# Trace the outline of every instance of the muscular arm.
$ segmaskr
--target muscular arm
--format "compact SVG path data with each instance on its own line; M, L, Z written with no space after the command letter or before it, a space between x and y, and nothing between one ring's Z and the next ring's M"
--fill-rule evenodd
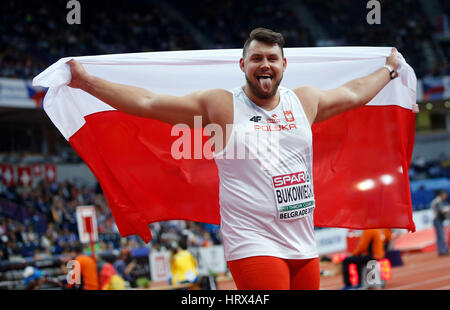
M372 73L363 77L352 80L337 88L325 91L311 86L304 86L293 90L300 99L310 122L310 124L323 121L341 113L363 106L375 97L377 93L385 87L390 80L389 71L383 67ZM390 65L396 70L398 67L398 62L395 47L390 55L385 62Z
M217 89L205 90L200 91L184 96L159 95L142 88L115 83L90 75L86 72L81 64L73 60L68 63L71 67L72 79L68 86L81 89L87 92L100 100L125 113L137 116L155 119L172 124L177 124L181 123L186 124L192 128L194 124L194 116L201 116L203 125L210 123L210 112L207 107L207 104L219 99L225 91Z

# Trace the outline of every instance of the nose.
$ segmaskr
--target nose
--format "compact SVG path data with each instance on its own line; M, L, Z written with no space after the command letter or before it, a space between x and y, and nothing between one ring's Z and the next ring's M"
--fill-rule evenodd
M261 63L261 69L266 70L270 69L270 64L268 60L269 59L264 58Z

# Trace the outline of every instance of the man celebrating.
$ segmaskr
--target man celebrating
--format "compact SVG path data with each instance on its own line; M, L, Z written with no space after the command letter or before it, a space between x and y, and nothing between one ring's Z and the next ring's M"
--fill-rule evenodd
M315 204L312 174L312 140L311 125L352 109L365 105L392 79L397 75L398 62L395 47L386 61L386 65L369 75L351 81L337 88L325 91L309 86L300 86L292 90L279 86L287 65L283 50L284 40L281 34L262 28L254 29L245 43L239 64L246 78L246 84L231 91L220 89L208 89L181 96L159 95L140 88L114 83L89 75L80 64L73 60L69 62L73 76L69 86L83 90L122 112L165 122L173 125L182 123L194 128L194 116L201 116L204 125L213 124L219 126L225 133L227 125L232 125L231 134L223 136L223 145L215 145L214 154L219 174L221 227L226 259L238 289L318 289L320 278L318 254L314 237L313 213ZM266 158L254 151L254 146L245 139L243 132L251 134L257 133L267 137L276 133L278 137L278 161L276 165L265 165ZM243 148L254 156L254 160L234 160L233 156L227 156L236 145Z

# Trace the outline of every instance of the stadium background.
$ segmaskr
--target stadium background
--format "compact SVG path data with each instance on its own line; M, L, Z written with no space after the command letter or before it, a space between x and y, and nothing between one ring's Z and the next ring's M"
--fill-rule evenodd
M66 18L69 11L66 0L43 1L7 1L1 4L0 43L0 219L0 289L24 289L24 268L33 265L57 282L64 281L66 274L64 259L70 256L74 242L79 239L75 210L78 205L95 205L99 237L95 247L98 263L108 260L117 260L122 252L129 252L128 260L134 260L136 264L129 281L129 288L157 287L156 283L162 283L149 263L150 256L186 235L190 247L200 261L202 275L212 275L220 288L234 288L222 260L215 260L221 253L221 238L218 226L192 222L176 221L151 224L153 239L147 246L137 237L121 238L100 188L94 177L46 116L41 106L45 90L31 87L31 79L62 57L137 52L198 49L241 48L250 30L260 25L284 33L288 47L335 46L395 46L414 69L418 78L417 101L420 110L416 118L416 137L410 176L413 206L418 232L412 235L401 231L397 245L404 255L404 267L426 261L444 269L450 266L449 259L438 259L434 249L434 236L429 205L438 190L445 189L450 192L450 81L450 2L443 0L413 0L381 1L381 23L371 25L366 22L368 1L317 0L287 1L254 0L194 1L103 1L81 1L81 24L68 25ZM324 257L331 253L344 252L351 237L347 230L317 229L319 251ZM336 289L343 285L338 275L328 282L326 277L337 269L324 263L322 289ZM412 282L412 274L393 269L393 284L397 272ZM450 288L450 278L448 274L436 288ZM45 283L40 289L60 289L56 283ZM433 274L425 271L428 276L422 282L433 281ZM429 288L420 285L416 287L403 285L404 289ZM227 285L220 286L222 278ZM86 245L87 254L91 249Z

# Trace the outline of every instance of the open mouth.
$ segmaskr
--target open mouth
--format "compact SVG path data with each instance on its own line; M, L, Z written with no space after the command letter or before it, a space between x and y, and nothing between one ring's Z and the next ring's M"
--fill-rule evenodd
M265 79L272 79L272 75L264 74L262 75L258 75L257 78L258 80Z

